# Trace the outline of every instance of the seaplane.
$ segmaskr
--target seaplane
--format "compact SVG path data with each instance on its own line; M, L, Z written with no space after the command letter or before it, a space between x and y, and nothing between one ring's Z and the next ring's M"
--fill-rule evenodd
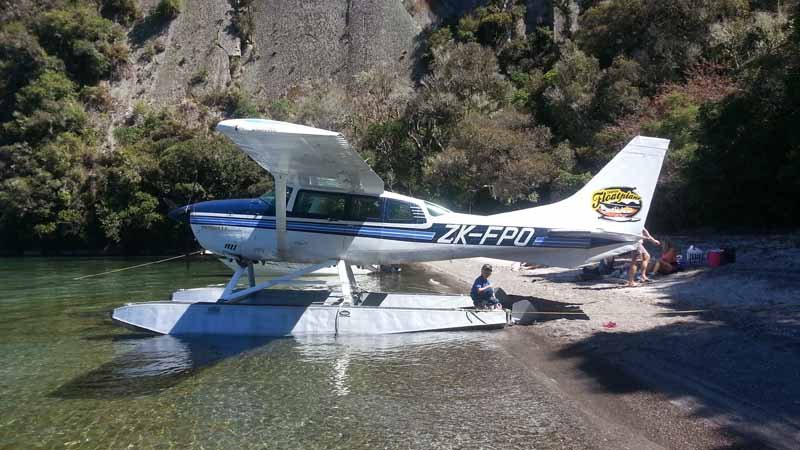
M274 192L257 198L207 201L179 207L168 213L173 219L188 222L201 247L236 262L236 269L226 286L189 289L174 291L170 300L127 304L114 310L112 318L123 325L162 334L191 335L301 336L310 335L365 335L503 327L510 321L510 311L475 309L470 296L366 292L358 288L351 266L389 265L464 258L483 257L569 268L582 266L637 248L669 142L665 139L637 136L579 191L561 202L488 216L457 213L431 202L384 190L384 182L338 132L289 123L259 119L236 119L222 121L215 128L274 177ZM303 290L284 288L306 274L335 264L339 275L338 286ZM265 261L280 261L304 265L290 273L257 283L253 266Z

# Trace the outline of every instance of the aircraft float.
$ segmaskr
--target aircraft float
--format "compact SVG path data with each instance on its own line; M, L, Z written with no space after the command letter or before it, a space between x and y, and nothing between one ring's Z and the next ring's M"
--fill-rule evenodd
M384 190L384 183L339 133L290 123L258 119L237 119L221 121L216 128L275 178L275 191L259 198L210 201L186 205L170 212L171 218L187 221L201 247L236 262L238 267L225 287L178 290L169 301L133 303L114 309L113 320L125 325L164 334L187 335L208 334L265 336L375 334L500 327L509 321L508 311L475 309L469 296L364 292L358 288L350 265L382 265L478 257L484 257L562 267L577 267L635 249L641 236L669 140L637 136L576 194L553 204L488 216L456 213L433 203ZM274 286L301 283L297 278L330 265L337 265L340 289L278 290ZM293 272L257 284L253 265L267 260L306 264ZM244 276L246 287L238 287Z

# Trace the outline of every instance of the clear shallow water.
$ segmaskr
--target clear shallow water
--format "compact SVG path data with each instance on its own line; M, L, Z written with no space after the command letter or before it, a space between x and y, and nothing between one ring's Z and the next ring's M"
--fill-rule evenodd
M190 339L140 334L115 326L109 318L112 309L126 302L163 299L178 287L196 287L225 282L230 273L217 261L172 262L75 282L72 278L138 264L146 260L33 258L0 260L0 449L66 448L164 448L248 449L253 448L585 448L586 432L574 416L563 413L558 400L503 350L503 331L416 334L378 337L323 339ZM431 283L429 273L407 272L359 279L365 287L387 291L453 291L445 285Z

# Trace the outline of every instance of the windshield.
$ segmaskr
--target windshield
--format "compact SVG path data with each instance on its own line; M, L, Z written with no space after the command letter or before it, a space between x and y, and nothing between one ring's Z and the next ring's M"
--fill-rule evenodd
M261 195L259 198L269 205L274 207L274 202L275 194L272 190ZM291 195L292 191L292 187L286 187L286 199L287 205Z
M433 217L441 216L442 215L451 213L453 212L439 205L434 204L426 201L425 204L429 214Z

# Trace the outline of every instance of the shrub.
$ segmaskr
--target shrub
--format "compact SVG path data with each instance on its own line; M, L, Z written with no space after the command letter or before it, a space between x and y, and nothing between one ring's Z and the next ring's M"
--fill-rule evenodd
M109 78L113 71L126 61L128 53L125 36L120 26L98 15L94 9L83 6L58 9L43 14L34 27L36 33L42 46L50 53L58 56L63 60L71 77L81 85L96 84L99 80Z
M208 71L204 68L197 72L190 78L189 82L191 86L197 85L203 83L207 80L208 76Z
M132 25L137 20L140 18L140 11L139 11L135 0L103 0L101 8L101 14L105 17L113 20L123 25L128 26Z
M180 13L181 9L181 0L160 0L158 4L155 7L152 14L156 17L165 20L172 20L176 18Z

